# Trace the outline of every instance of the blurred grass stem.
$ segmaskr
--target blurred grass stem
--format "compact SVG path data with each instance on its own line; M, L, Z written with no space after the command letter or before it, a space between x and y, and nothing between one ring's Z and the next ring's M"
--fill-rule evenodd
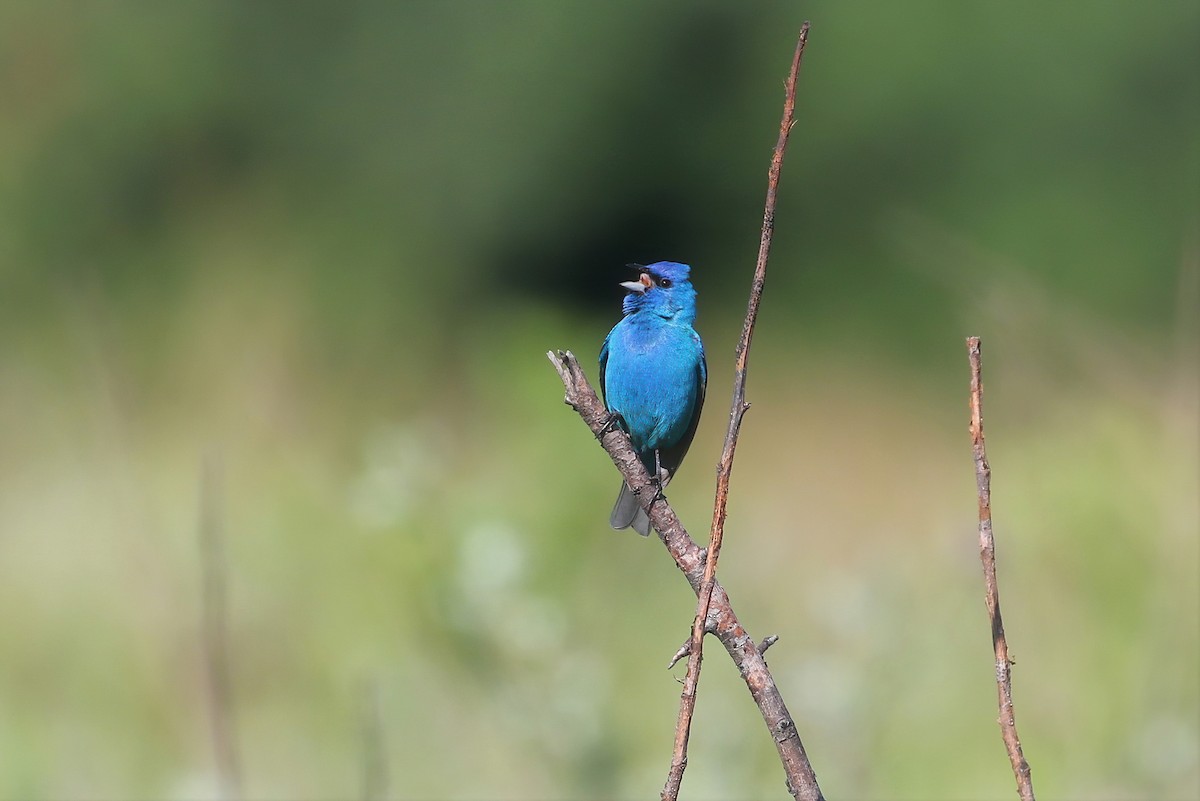
M979 337L968 337L967 345L971 375L970 384L970 428L978 491L980 552L985 582L985 598L991 626L995 657L999 712L998 720L1022 801L1035 801L1030 767L1023 754L1016 726L1011 687L1011 666L998 595L995 559L995 546L991 520L990 499L990 466L987 460L983 428L982 407L981 346Z
M199 533L202 568L203 635L202 640L208 686L207 696L213 749L216 762L220 798L230 801L241 799L240 760L234 734L230 654L227 621L227 593L223 540L223 514L221 504L221 465L217 455L210 455L203 462L200 488Z
M362 717L363 759L362 795L363 801L382 801L389 796L388 777L384 739L383 721L379 693L378 681L372 678L364 685L361 711Z

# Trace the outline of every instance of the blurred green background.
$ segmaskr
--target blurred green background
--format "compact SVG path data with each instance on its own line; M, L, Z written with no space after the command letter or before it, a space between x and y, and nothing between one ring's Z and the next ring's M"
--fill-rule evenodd
M977 552L964 336L981 335L1003 610L1013 653L1019 726L1038 790L1048 799L1196 798L1200 793L1200 643L1197 322L1200 264L1200 3L1181 2L615 3L4 2L0 16L0 799L199 799L219 794L202 639L200 481L206 459L217 477L209 504L224 531L234 733L248 799L359 798L367 781L396 799L620 799L656 796L666 772L683 668L662 669L689 629L694 598L659 544L606 528L617 474L563 398L544 351L571 347L589 368L618 311L625 262L670 259L693 264L710 367L709 408L671 500L694 535L704 534L787 66L801 20L813 20L751 372L721 575L751 633L782 635L769 659L829 798L979 799L1016 797L997 727L992 659ZM692 799L786 797L775 750L735 669L710 644L683 792Z

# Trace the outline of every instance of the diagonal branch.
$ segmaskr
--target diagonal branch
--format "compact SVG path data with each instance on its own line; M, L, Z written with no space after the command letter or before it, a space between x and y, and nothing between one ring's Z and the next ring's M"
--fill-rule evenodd
M985 599L991 625L995 656L995 667L998 690L999 724L1022 801L1035 801L1030 767L1024 756L1016 728L1011 686L1011 666L998 597L995 558L995 546L992 528L990 504L990 466L987 460L982 418L981 345L979 337L968 337L967 344L971 374L970 387L970 428L978 491L980 552L985 582Z
M671 766L661 796L662 801L676 801L687 762L687 748L701 669L704 628L715 582L715 574L722 544L732 466L743 417L750 405L744 399L749 350L765 281L766 268L772 241L777 191L783 159L794 122L796 84L808 38L809 22L805 21L800 30L787 83L779 134L770 165L759 250L746 314L740 339L735 352L735 376L728 428L717 472L717 481L708 555L693 624L689 660L681 698Z
M758 647L739 621L722 586L714 580L705 629L717 637L732 658L756 703L775 742L786 775L790 794L799 801L824 801L815 775L791 716ZM699 593L704 577L705 552L691 539L666 500L652 501L655 493L649 476L624 433L619 430L610 430L602 436L601 443L624 478L641 499L653 525L667 549L695 592ZM573 354L560 351L547 354L563 382L566 391L564 401L578 412L593 433L599 435L605 428L607 413Z

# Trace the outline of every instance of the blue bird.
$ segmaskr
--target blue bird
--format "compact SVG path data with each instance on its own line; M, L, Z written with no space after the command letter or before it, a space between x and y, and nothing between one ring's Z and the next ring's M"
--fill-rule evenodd
M629 435L633 448L660 489L668 483L680 465L695 435L705 396L707 376L703 343L694 329L696 293L689 280L690 266L673 262L660 262L646 266L628 265L639 271L639 280L620 283L628 292L623 301L623 317L606 336L599 357L601 388L611 425L618 425ZM623 483L610 517L610 525L615 529L633 528L645 537L650 533L650 521L631 488Z

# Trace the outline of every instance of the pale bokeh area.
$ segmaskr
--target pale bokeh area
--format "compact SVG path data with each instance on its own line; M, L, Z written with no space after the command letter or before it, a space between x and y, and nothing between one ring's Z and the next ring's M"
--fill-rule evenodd
M247 799L359 798L372 769L394 799L633 799L657 795L668 767L683 667L663 669L689 630L695 598L659 543L606 528L619 476L563 397L545 351L570 347L592 373L602 337L618 317L625 262L667 259L692 263L709 366L708 409L670 499L694 537L705 536L785 74L801 19L813 22L778 209L776 242L754 347L720 576L752 634L781 636L767 657L829 799L1015 799L996 719L994 672L978 551L964 337L981 336L1000 591L1012 655L1018 724L1039 796L1064 799L1195 798L1200 792L1200 203L1200 8L1194 3L584 3L185 3L0 4L0 685L0 800L219 797L202 638L201 473L213 464L225 551L233 725ZM709 641L683 792L685 799L786 798L776 752L747 691L717 643Z

